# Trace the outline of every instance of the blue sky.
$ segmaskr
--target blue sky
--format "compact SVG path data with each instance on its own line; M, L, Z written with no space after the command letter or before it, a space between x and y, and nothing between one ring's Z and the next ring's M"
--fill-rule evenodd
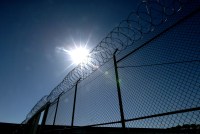
M78 45L80 41L84 44L89 38L88 48L92 48L98 44L104 36L122 20L126 18L129 13L137 7L137 1L125 0L46 0L32 0L26 1L18 0L2 0L0 4L0 58L1 62L0 67L0 122L4 122L21 123L25 118L27 114L36 103L40 99L45 95L49 94L52 89L61 82L64 77L74 66L68 67L71 63L69 56L66 55L57 50L58 47L63 47L67 49L73 49L73 39Z

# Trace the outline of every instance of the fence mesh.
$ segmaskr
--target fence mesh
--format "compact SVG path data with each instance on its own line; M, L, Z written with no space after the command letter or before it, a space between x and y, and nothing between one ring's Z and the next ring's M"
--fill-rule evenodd
M56 110L56 103L55 103L53 104L49 107L49 108L46 121L45 124L46 125L53 125L54 121L55 114Z
M165 116L155 117L150 118L146 119L137 120L128 122L126 122L126 127L131 128L164 128L174 128L183 127L188 125L189 127L189 129L192 125L196 125L200 124L200 119L199 121L200 115L200 111L194 111L190 112L176 114L173 114Z
M83 126L102 123L113 121L118 121L120 120L120 116L118 108L118 100L115 81L115 76L113 67L113 61L111 61L105 64L108 64L101 68L99 68L98 72L90 76L86 79L78 84L77 101L76 106L75 121L75 125L78 126ZM108 69L109 67L110 66L113 68Z
M200 80L200 36L199 27L200 13L193 15L190 19L183 22L179 25L154 40L141 49L131 55L122 61L118 64L121 84L123 100L124 104L124 110L126 119L136 118L146 116L163 113L185 109L200 107L200 88L199 84ZM161 120L165 126L172 126L171 122L176 120L172 114L171 116L145 120L143 124L145 124L149 123L149 127L154 127L152 125L153 121L156 125L155 127L159 126L159 121L156 122L155 120ZM189 119L191 123L196 123L198 119L194 118L193 121L193 116L199 117L199 112L194 112L192 113L185 113L181 116L176 117L180 119L177 122L181 120L185 120L185 124ZM174 123L175 126L179 124ZM182 117L183 119L179 118Z
M61 97L60 95L59 101L57 113L55 124L56 125L65 125L69 126L71 125L72 115L73 108L74 94L74 88L71 90L70 90L62 95Z

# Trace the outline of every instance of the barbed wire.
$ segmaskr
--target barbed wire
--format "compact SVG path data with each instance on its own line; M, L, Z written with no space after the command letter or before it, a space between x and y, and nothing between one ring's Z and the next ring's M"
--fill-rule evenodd
M114 51L118 48L117 54L124 50L128 47L134 45L134 43L142 39L143 36L153 31L158 26L167 21L168 17L172 16L181 10L185 4L189 2L188 0L149 0L145 1L142 1L138 6L135 12L131 12L126 19L120 22L118 26L113 29L90 53L87 59L87 63L82 63L69 72L60 84L54 88L48 96L44 96L32 109L28 114L26 118L22 123L26 123L38 110L48 102L53 102L61 93L69 91L76 83L79 79L83 80L105 63L109 61L113 56Z

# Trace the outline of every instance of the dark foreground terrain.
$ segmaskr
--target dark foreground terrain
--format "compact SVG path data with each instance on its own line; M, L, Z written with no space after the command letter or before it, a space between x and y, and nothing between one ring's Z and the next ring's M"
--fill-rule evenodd
M140 128L127 128L124 133L124 130L120 128L96 127L76 127L72 129L72 128L65 126L41 126L39 125L36 129L36 131L35 132L33 128L34 127L21 124L1 123L0 124L0 134L121 134L125 133L130 134L172 134L199 134L200 132L200 126L198 125L188 125L178 126L173 128L167 129L150 129L144 128L146 129Z

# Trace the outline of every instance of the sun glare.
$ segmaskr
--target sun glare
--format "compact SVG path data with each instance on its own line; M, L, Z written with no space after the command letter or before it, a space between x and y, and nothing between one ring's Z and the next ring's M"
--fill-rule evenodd
M76 49L70 51L69 54L71 57L72 62L75 64L86 63L89 55L89 50L84 47L80 46L81 47L76 47Z

